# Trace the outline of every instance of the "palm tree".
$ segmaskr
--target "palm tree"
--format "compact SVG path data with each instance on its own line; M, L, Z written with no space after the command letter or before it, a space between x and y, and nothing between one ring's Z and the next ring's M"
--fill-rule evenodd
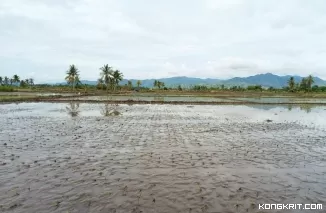
M4 82L3 80L4 84L4 85L8 85L9 83L9 79L6 75L4 78Z
M72 89L74 92L75 88L75 84L76 80L79 80L79 71L77 67L73 64L69 66L69 68L67 72L66 71L67 77L66 75L65 79L67 82L67 83L72 85Z
M157 81L157 86L160 90L162 86L163 88L165 86L164 82Z
M101 77L104 82L106 85L106 91L108 92L109 85L113 85L112 84L114 81L113 71L112 67L109 67L108 64L107 64L100 68L101 72L102 70L101 75Z
M132 89L133 85L132 86L132 81L128 80L128 86L130 90Z
M117 85L118 87L119 82L123 80L123 75L119 70L115 70L113 74L114 82L114 90L116 90Z
M20 83L20 87L26 87L28 84L28 79L24 80L21 80Z
M4 84L3 83L3 79L0 75L0 85Z
M33 86L34 84L34 79L32 78L29 79L30 86Z
M157 87L158 87L159 81L155 80L153 84L154 88Z
M308 85L307 82L307 78L302 78L300 85L300 87L301 89L306 91L308 86L306 85Z
M295 87L295 82L294 77L290 77L290 79L288 81L288 85L291 92L293 92Z
M307 82L307 86L310 91L312 87L312 86L314 83L314 79L312 75L309 75L306 79Z
M104 83L104 82L102 78L99 78L97 81L97 85L99 88L100 86L103 91Z
M76 76L75 80L75 84L76 86L81 85L82 85L81 80L80 82L79 76Z
M139 79L136 83L138 88L141 87L139 86L143 84L142 83Z
M19 83L20 81L20 77L19 76L15 74L12 79L12 83Z

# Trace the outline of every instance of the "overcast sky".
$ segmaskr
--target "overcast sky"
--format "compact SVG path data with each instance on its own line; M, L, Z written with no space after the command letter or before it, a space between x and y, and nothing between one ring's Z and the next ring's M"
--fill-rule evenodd
M11 76L16 73L24 78L33 77L36 82L53 81L62 81L69 64L76 64L80 71L81 79L96 80L99 76L99 67L108 64L122 71L126 78L155 78L177 76L206 77L223 79L238 76L245 76L269 72L282 75L291 74L305 75L312 74L326 79L326 0L320 0L161 0L0 0L0 76Z

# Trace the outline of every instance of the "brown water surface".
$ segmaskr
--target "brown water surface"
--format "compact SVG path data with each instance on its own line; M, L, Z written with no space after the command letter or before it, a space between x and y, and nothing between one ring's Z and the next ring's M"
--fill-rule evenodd
M174 212L259 212L257 204L268 203L320 203L326 205L326 107L312 107L242 106L133 105L83 104L24 103L0 105L0 212L30 213L39 212Z

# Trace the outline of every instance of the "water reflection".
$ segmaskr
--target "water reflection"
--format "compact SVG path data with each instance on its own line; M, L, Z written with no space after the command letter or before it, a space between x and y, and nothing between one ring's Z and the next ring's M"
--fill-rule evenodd
M79 107L80 106L79 103L76 103L72 102L67 105L69 106L66 106L66 110L69 116L73 117L77 117L78 116L80 112Z
M306 113L310 113L312 111L313 107L313 105L307 105L309 104L305 105L300 105L300 109L306 112Z
M160 96L156 96L155 98L154 96L154 101L164 101L164 97Z
M121 112L119 110L119 105L117 104L112 104L106 103L101 107L100 111L101 115L105 116L106 117L113 116L117 116L121 115Z
M270 110L278 108L283 108L289 110L287 111L292 111L294 109L300 109L301 111L305 111L307 113L311 113L312 110L321 106L309 104L305 104L295 105L291 104L289 105L247 105L252 108L266 110Z

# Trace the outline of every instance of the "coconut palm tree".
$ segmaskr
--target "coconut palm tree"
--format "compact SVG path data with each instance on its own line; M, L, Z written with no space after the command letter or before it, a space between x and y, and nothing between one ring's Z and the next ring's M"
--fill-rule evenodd
M72 85L72 89L73 91L75 90L75 86L76 80L79 80L79 71L77 67L73 64L72 64L66 72L66 76L67 75L65 78L65 79L67 82L67 83Z
M290 77L290 79L288 81L289 90L292 92L294 91L295 86L295 82L294 77Z
M142 83L139 79L136 83L138 88L142 85Z
M302 90L306 91L308 87L307 78L302 78L300 85L301 90Z
M162 86L163 88L165 86L164 82L157 81L157 86L160 90Z
M107 63L105 66L104 64L104 66L100 68L101 72L101 77L104 82L106 85L106 91L108 92L109 85L111 85L111 87L114 82L113 70L111 66L110 68Z
M30 86L33 86L34 84L34 79L32 78L30 78L29 81Z
M9 83L9 78L6 76L5 75L3 82L4 85L8 85Z
M12 79L12 83L19 83L20 81L20 77L16 74L15 74Z
M114 82L114 90L116 90L117 85L118 87L119 82L123 80L123 75L119 70L115 70L113 74Z
M102 78L99 78L97 81L97 87L102 89L103 91L104 86L104 82Z
M155 80L153 84L154 88L157 87L158 87L158 85L159 81Z
M309 75L306 79L307 86L310 91L312 87L312 86L314 83L314 79L312 75Z
M128 80L128 84L127 84L130 90L132 89L133 85L132 86L132 81Z

